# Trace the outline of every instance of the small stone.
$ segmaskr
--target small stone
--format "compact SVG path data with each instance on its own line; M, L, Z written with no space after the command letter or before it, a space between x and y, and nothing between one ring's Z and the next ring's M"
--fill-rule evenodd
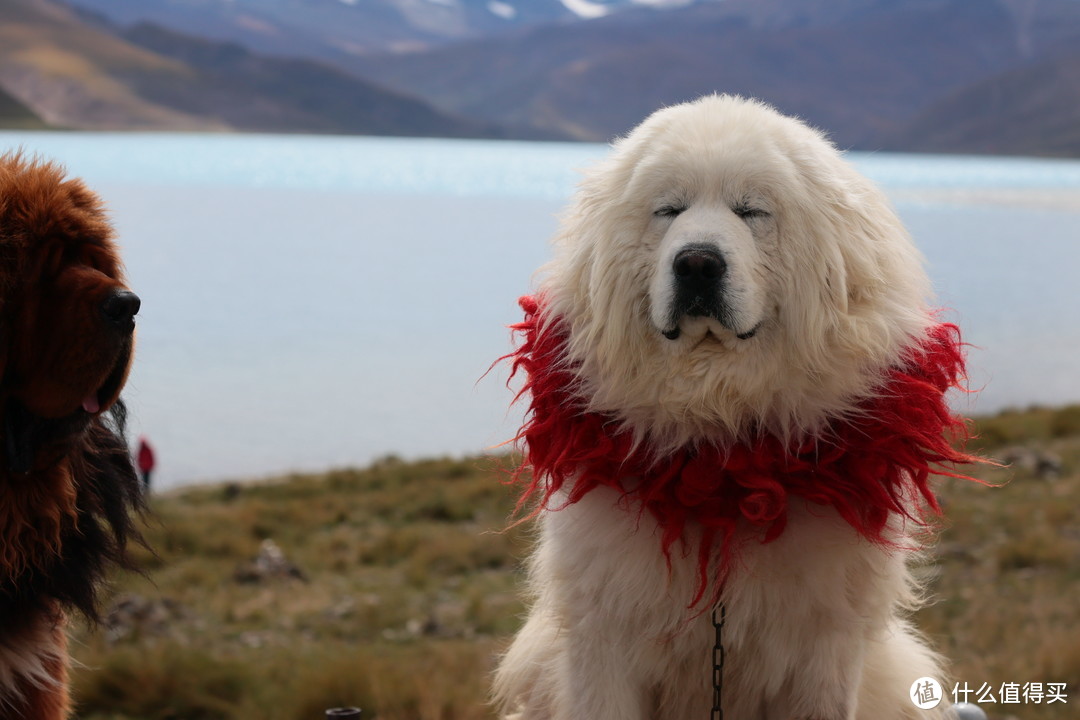
M950 709L947 716L951 720L987 720L987 715L978 705L965 702L961 702L953 705Z
M296 579L304 582L308 581L306 575L296 566L290 562L277 544L271 539L264 539L258 553L254 559L238 566L234 572L234 580L243 583L259 583L273 579Z

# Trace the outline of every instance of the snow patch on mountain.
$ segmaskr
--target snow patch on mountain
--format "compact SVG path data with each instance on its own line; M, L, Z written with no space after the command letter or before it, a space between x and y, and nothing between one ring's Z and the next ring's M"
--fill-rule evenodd
M497 0L492 0L486 4L488 9L492 14L505 20L511 20L517 15L517 11L513 6L508 3Z
M561 0L564 7L582 19L593 19L606 16L611 12L611 8L606 5L588 0Z

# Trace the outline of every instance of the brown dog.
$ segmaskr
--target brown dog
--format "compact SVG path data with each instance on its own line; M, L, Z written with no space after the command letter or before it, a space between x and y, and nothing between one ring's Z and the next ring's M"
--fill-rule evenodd
M64 172L54 165L11 154L0 156L0 717L33 720L58 720L69 715L65 611L77 610L94 620L99 579L111 561L124 565L127 540L141 540L132 523L131 512L141 507L140 488L123 435L125 409L119 399L132 359L134 319L141 301L126 289L116 247L100 200L78 180L64 180Z

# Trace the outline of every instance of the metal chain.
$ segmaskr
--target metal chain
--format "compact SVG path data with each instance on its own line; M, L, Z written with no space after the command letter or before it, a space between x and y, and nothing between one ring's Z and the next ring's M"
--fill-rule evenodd
M713 705L710 720L723 720L723 711L721 703L722 694L723 669L725 653L722 641L722 629L725 621L726 613L725 605L721 602L713 609L712 620L715 631L715 642L713 652Z

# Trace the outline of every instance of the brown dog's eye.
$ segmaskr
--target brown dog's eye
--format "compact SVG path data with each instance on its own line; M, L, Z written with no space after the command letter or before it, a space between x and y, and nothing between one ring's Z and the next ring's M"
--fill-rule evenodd
M94 269L111 278L118 278L118 272L117 261L115 257L99 246L88 243L83 243L80 248L78 260L79 263Z
M63 246L59 244L53 244L42 254L41 259L42 264L41 269L42 275L46 277L53 277L57 275L65 265L65 254Z

